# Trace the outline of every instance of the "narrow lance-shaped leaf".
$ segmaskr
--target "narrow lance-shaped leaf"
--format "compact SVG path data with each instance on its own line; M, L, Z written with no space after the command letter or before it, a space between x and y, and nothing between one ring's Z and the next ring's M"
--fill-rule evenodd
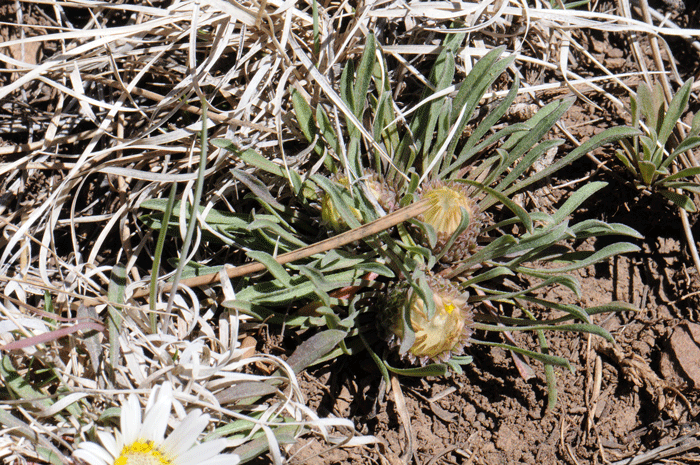
M658 132L658 140L661 145L664 146L674 129L676 125L680 120L687 106L693 82L693 78L687 80L675 95L670 103L662 124Z
M110 363L114 371L119 366L118 359L120 346L119 341L119 334L121 330L122 322L122 318L119 310L114 305L108 305L108 323L110 350ZM110 277L110 282L108 286L108 298L109 302L119 305L124 303L126 282L126 270L123 265L117 264L112 269Z
M346 332L338 330L327 330L316 334L301 344L287 360L287 362L293 370L297 374L336 347L346 336Z
M677 192L666 190L660 190L659 193L668 199L679 207L689 212L693 212L697 211L697 208L692 200L689 196L677 193Z
M539 172L516 183L504 192L507 196L537 182L546 177L551 175L565 166L568 166L576 160L595 149L607 143L613 142L628 137L639 135L639 130L627 127L610 128L592 137L568 154L549 166Z
M472 339L471 343L478 345L483 345L495 347L498 347L505 350L511 350L517 353L539 361L543 363L559 366L566 368L573 373L576 370L570 365L569 361L561 357L548 355L524 349L507 344L476 340Z
M356 117L361 120L365 104L375 62L375 52L376 50L374 34L370 33L367 37L360 63L357 69L357 73L356 82L354 88L354 107L353 109Z
M634 244L626 243L616 243L605 247L602 249L590 255L587 252L581 253L570 254L572 259L577 259L574 263L568 266L559 267L554 269L537 269L536 272L543 274L551 274L569 272L592 265L613 256L625 253L637 252L641 249ZM587 257L578 259L578 257L585 257L583 256L588 255Z
M572 194L568 198L563 205L559 208L557 212L552 215L552 220L555 224L562 221L571 214L586 200L601 189L607 186L607 182L593 182L584 185Z

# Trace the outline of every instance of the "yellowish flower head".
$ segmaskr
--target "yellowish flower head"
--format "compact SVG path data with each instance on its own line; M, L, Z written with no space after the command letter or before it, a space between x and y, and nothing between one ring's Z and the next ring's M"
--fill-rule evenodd
M389 186L375 173L369 172L365 180L367 188L387 214L395 210L397 205L395 190ZM348 229L348 225L339 212L331 197L328 193L323 193L321 203L321 215L323 222L334 230L340 232ZM364 222L363 215L356 206L350 194L351 186L347 176L338 174L331 179L344 188L347 200L346 204L355 217L362 223Z
M425 186L420 193L420 199L428 199L429 207L425 212L417 217L421 221L431 226L437 234L437 241L432 251L437 254L442 252L451 237L460 226L463 208L469 215L469 223L467 227L460 235L443 257L443 261L457 261L470 255L476 249L476 240L483 226L484 216L479 210L475 202L470 196L466 185L452 181L445 182L441 181L436 181ZM427 237L422 241L427 244Z
M435 312L432 318L428 318L428 309L424 302L411 287L406 292L406 286L398 286L391 302L395 302L395 319L391 329L395 337L402 341L404 336L401 316L405 314L406 306L410 311L410 323L415 335L414 343L405 355L411 361L419 361L423 364L430 362L446 362L453 354L458 355L462 353L472 333L473 313L467 301L468 295L460 292L455 285L444 279L434 275L428 275L428 286L432 292L430 296L435 304Z

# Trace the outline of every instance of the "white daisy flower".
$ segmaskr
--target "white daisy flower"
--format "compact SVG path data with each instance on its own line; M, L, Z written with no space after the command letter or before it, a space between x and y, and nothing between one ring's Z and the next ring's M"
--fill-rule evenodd
M173 402L172 387L168 381L158 387L154 387L147 404L143 421L139 400L135 394L131 394L122 406L120 422L122 431L116 431L114 436L104 431L96 432L102 445L87 441L81 442L72 455L90 465L234 465L240 462L239 455L219 453L229 445L227 439L219 439L195 445L197 439L209 423L210 417L198 409L191 411L166 439L164 437Z

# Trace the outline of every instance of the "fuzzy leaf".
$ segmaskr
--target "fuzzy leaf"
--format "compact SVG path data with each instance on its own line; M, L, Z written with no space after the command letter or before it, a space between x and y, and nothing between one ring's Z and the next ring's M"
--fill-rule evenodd
M606 130L592 137L568 154L534 175L526 178L521 181L507 190L504 194L509 195L530 185L537 182L546 177L571 164L576 160L595 149L607 143L613 142L628 137L637 136L640 132L636 129L625 127L614 127Z
M365 104L375 62L375 52L376 48L374 34L370 33L367 37L360 63L357 69L357 73L356 82L354 88L354 105L353 109L356 117L361 121L364 110L364 104Z
M318 129L313 118L313 111L308 103L301 94L296 89L292 89L292 103L299 127L309 143L313 143L318 132ZM317 153L320 153L320 147L317 146Z
M288 286L291 284L291 277L281 264L280 264L270 255L261 251L249 251L245 254L254 260L262 263L273 276L280 281L283 285Z
M674 96L667 110L658 134L658 140L663 147L672 133L676 125L680 120L687 106L693 82L693 78L687 80Z
M511 350L517 353L539 361L546 364L549 364L566 368L573 373L575 372L574 368L570 365L569 361L561 357L544 354L524 349L511 345L507 344L476 340L472 339L472 343L478 345L485 345L494 347L498 347L505 350Z
M666 158L660 165L661 168L669 167L672 162L681 154L689 150L691 150L700 145L700 137L695 136L693 137L689 137L685 139L674 149L673 153Z
M667 190L660 190L659 193L668 199L679 207L689 212L693 212L698 211L693 201L688 196L671 191Z
M586 311L589 315L593 315L605 313L618 312L625 312L630 311L635 312L639 312L639 308L636 307L632 304L625 302L615 301L599 306L587 308Z
M388 362L384 361L386 368L393 373L404 376L418 377L439 376L444 376L447 372L447 365L441 364L432 364L420 367L406 368L395 368L388 364Z
M691 167L693 168L688 168L675 173L668 176L663 179L663 183L664 183L678 179L696 176L700 174L700 167Z
M623 242L609 245L594 253L586 252L580 252L569 254L570 259L575 261L571 265L550 269L539 268L535 270L531 269L527 269L527 271L535 271L544 275L564 273L572 271L592 265L613 256L625 253L630 253L640 251L639 247L633 244Z
M607 182L593 182L584 185L572 194L568 198L563 205L559 208L557 212L552 215L552 222L556 224L562 221L571 214L586 200L601 189L607 186Z
M332 350L345 338L347 333L343 331L330 329L316 334L301 344L287 360L287 362L296 374L300 373L301 371Z
M653 162L642 160L638 163L642 182L648 186L652 184L655 178L656 171L656 167Z

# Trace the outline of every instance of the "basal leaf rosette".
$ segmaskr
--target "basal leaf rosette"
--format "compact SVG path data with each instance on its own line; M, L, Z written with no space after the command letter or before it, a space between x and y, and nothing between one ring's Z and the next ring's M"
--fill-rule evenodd
M429 199L429 207L423 214L419 215L417 219L433 228L437 236L436 245L432 247L433 253L438 254L442 252L452 236L458 229L462 220L462 208L469 214L469 224L459 235L454 242L444 254L442 260L448 262L458 261L472 254L476 247L476 241L483 227L486 217L479 209L475 201L470 195L469 186L458 182L437 180L429 183L421 189L419 200ZM428 237L423 237L424 244L428 245Z
M400 344L404 337L403 315L410 315L410 324L416 336L412 346L403 356L413 363L417 361L424 365L431 361L439 363L447 362L454 355L461 355L466 347L473 332L473 312L468 302L468 293L461 292L456 285L445 279L430 273L427 277L428 287L431 291L428 297L434 300L435 312L432 318L428 318L428 310L425 303L409 284L400 284L392 290L389 300L389 311L393 317L390 325L391 339Z
M396 191L383 180L377 173L368 170L363 180L369 192L381 207L387 214L397 209L397 200ZM330 194L324 192L322 196L321 207L322 222L338 232L343 231L348 229L348 225L339 212ZM346 204L350 210L360 222L364 222L362 214L355 204L356 201L350 196L351 186L348 176L339 173L329 178L340 187Z

